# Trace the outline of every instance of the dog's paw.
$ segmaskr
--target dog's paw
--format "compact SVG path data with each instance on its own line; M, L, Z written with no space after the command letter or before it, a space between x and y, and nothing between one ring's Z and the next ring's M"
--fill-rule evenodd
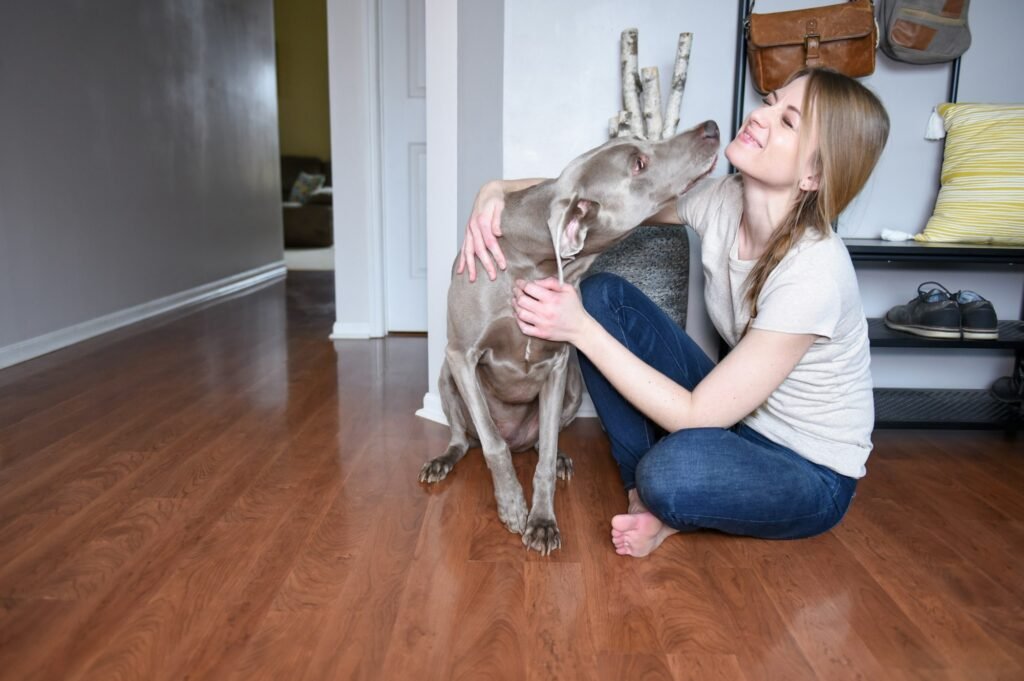
M537 551L545 556L549 555L552 551L561 547L560 533L554 518L532 518L528 520L526 530L523 535L522 541L528 548Z
M453 465L451 461L446 457L442 456L434 459L428 462L422 467L419 478L420 482L431 483L435 483L444 479L452 469Z
M501 521L510 532L521 534L526 530L528 514L525 500L520 494L520 496L504 503L499 498L498 503L498 514Z
M574 472L574 465L572 459L567 455L560 451L557 456L556 471L557 478L566 481L570 480Z

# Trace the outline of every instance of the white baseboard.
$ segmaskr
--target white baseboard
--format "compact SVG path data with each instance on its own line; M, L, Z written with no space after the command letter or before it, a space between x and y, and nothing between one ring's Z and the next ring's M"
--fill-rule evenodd
M577 413L577 418L596 418L597 416L596 410L590 397L584 388L581 405Z
M438 394L429 392L424 395L422 408L416 411L414 415L448 426L448 421L444 414L440 397Z
M445 425L449 425L444 414L440 398L437 394L428 392L424 396L422 408L416 411L414 415ZM597 414L591 399L588 394L584 391L581 405L577 413L577 418L596 418Z
M382 336L378 334L371 333L371 326L369 322L350 323L346 322L335 322L332 327L332 331L329 337L332 340L345 340L360 339L364 340Z
M114 330L162 314L207 302L268 281L285 276L286 270L283 260L178 293L109 314L0 348L0 369L31 359Z

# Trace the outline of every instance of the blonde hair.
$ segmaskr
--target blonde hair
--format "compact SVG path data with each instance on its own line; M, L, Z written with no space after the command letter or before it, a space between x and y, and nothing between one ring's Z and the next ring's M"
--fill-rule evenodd
M840 213L862 189L880 157L889 133L889 120L886 110L876 96L856 80L828 68L812 67L795 72L785 84L802 77L808 78L802 106L805 118L813 123L801 127L802 144L811 130L818 130L818 146L812 157L812 163L818 178L818 188L812 191L805 191L797 187L798 195L792 207L773 232L765 251L758 259L747 278L746 298L752 321L757 315L757 299L769 275L808 229L822 237L826 236Z

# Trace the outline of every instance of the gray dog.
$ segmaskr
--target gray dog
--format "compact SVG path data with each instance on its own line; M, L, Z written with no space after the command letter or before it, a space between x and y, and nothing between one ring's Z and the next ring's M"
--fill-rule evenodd
M445 453L424 465L419 479L430 484L442 480L472 445L480 444L492 475L499 518L510 531L522 534L522 543L546 556L561 544L553 506L555 478L569 479L573 462L558 450L558 434L577 414L584 385L569 345L528 337L517 326L512 305L512 286L517 279L532 280L555 275L575 286L596 257L714 168L719 142L718 126L711 120L670 139L657 142L617 138L572 161L559 177L507 196L501 220L507 267L494 282L470 283L466 277L453 275L448 296L448 342L438 386L452 435ZM533 481L533 500L529 515L522 488L512 465L511 452L537 447L539 458Z

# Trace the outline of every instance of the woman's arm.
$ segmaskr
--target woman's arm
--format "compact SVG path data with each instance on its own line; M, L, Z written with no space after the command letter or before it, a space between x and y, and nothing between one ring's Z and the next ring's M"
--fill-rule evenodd
M470 282L476 281L476 259L480 261L492 281L496 279L495 261L503 271L507 265L496 237L501 237L500 219L504 206L504 196L508 193L523 190L545 181L540 178L512 180L496 180L485 183L476 196L472 212L466 227L464 240L456 273L461 275L468 267Z
M816 337L808 334L793 334L751 329L730 353L691 392L638 358L594 320L584 328L576 345L620 393L650 419L669 432L696 427L731 427L760 406L790 373L813 343Z
M573 286L558 284L557 280L546 279L535 282L517 282L515 304L519 326L524 333L546 339L568 341L586 355L617 390L646 416L669 432L695 427L730 427L757 408L782 383L817 338L810 334L792 334L752 329L692 392L684 388L637 357L611 335L583 309Z

